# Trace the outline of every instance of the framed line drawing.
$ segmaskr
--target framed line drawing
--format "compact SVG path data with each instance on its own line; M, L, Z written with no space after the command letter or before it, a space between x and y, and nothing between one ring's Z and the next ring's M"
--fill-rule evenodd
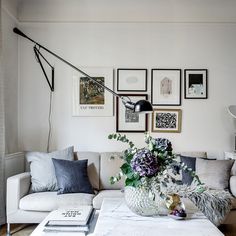
M114 114L113 108L114 102L113 95L108 91L103 88L88 78L78 72L74 72L73 77L72 106L72 116L113 116ZM98 82L103 84L112 90L113 90L113 68L93 68L83 68L82 70L97 80Z
M207 99L208 95L208 87L207 89L208 83L208 76L207 69L186 69L184 70L185 80L185 86L184 91L185 89L184 95L185 93L185 99Z
M152 132L163 132L176 133L180 133L181 131L182 114L182 110L180 109L154 109L152 119Z
M128 91L133 92L131 91L138 92L146 92L147 90L147 69L132 69L120 68L118 69L117 70L117 91L122 92L126 92Z
M152 69L151 74L151 101L152 105L161 106L180 106L181 104L181 69Z
M116 97L116 132L131 132L138 133L138 132L142 133L147 131L148 129L148 115L146 114L142 114L134 113L130 110L126 108L125 107L122 102L120 98ZM139 100L147 100L148 96L145 94L122 94L122 96L126 96L130 98L133 102L135 102Z

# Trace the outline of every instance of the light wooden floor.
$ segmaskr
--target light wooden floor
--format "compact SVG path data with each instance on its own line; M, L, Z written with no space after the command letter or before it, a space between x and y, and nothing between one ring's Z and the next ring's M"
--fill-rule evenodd
M19 225L11 225L11 232L13 236L29 236L35 228L38 225L21 225L17 224ZM236 226L228 225L224 225L219 228L224 235L227 236L236 236ZM0 236L5 236L6 234L6 226L4 226L1 228L1 232Z

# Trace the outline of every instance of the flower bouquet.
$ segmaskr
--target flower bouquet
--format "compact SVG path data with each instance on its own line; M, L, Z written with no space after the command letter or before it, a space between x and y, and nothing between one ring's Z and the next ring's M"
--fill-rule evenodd
M182 197L186 197L190 193L194 191L205 191L198 177L192 169L187 167L185 164L177 160L176 156L172 151L172 144L168 139L160 138L152 138L149 134L145 133L145 139L146 147L140 149L135 146L133 142L128 139L126 135L116 134L111 134L107 137L128 144L128 148L123 153L122 157L124 160L124 164L120 167L120 171L117 175L110 178L112 184L120 180L125 175L125 196L126 202L130 209L141 215L149 215L166 214L169 210L164 206L166 202L172 194L177 194ZM181 180L177 178L180 173L180 170L190 172L194 179L192 186L183 185Z

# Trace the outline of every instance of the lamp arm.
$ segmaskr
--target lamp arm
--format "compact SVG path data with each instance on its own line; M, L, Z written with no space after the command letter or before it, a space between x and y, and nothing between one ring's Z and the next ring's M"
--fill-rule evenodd
M104 85L100 83L92 77L83 71L72 64L61 57L55 53L51 51L37 42L32 39L26 35L21 31L17 28L15 28L14 27L13 32L29 40L38 46L38 47L43 49L55 57L71 67L75 70L79 72L90 79L91 80L95 83L102 87L111 93L115 96L118 97L123 100L122 96L119 95L109 88Z

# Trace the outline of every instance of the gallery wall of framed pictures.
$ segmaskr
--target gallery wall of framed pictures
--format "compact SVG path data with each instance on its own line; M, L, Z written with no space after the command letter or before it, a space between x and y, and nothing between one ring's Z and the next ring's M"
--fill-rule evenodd
M113 95L101 88L96 84L78 73L73 75L73 107L72 111L74 116L113 116L114 106L113 100L116 100L116 132L131 132L136 133L148 131L148 121L151 116L151 132L159 132L180 133L182 125L182 109L175 109L182 105L182 84L183 82L184 99L208 99L208 69L193 69L159 68L150 69L150 77L147 68L116 68L116 91L119 95L129 97L134 102L140 100L151 100L154 110L153 114L149 116L136 114L125 108L122 102L119 98L113 99ZM86 68L85 70L99 82L113 90L114 72L114 68ZM184 71L184 79L182 82L182 71Z

